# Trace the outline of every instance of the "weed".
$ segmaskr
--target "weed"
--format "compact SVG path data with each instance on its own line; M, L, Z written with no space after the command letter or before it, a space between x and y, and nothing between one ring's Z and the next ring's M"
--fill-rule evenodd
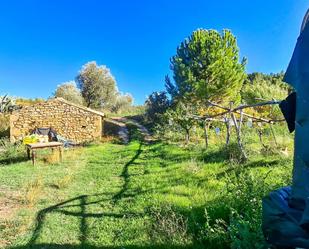
M40 198L43 188L43 182L41 177L38 177L38 178L28 184L25 189L26 189L25 198L25 204L29 207L34 207L37 203Z
M67 188L72 181L73 178L71 174L66 174L68 175L65 175L62 179L58 180L56 184L54 185L57 186L58 189L62 189Z
M200 232L205 235L204 236L204 243L208 245L210 249L221 248L227 248L230 242L227 231L228 225L223 219L218 218L214 220L212 220L208 213L207 209L205 209L205 218L206 220L204 229Z
M171 243L180 244L188 242L188 238L189 236L187 232L188 228L187 222L188 222L187 218L176 212L175 208L170 205L164 205L160 206L151 208L150 213L151 219L152 219L150 231L150 235L152 239L155 243L162 244L167 243L165 244Z
M192 158L191 159L190 161L189 161L187 166L186 169L189 173L197 174L201 169L200 165L199 164L196 159Z

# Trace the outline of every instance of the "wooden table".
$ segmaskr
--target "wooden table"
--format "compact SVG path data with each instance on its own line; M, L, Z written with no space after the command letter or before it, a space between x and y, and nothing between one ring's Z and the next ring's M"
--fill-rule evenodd
M63 148L63 144L59 142L49 142L47 143L36 143L28 144L26 145L28 158L31 159L32 157L32 161L33 165L35 165L36 151L37 150L49 148L54 149L58 149L59 153L60 161L62 161Z

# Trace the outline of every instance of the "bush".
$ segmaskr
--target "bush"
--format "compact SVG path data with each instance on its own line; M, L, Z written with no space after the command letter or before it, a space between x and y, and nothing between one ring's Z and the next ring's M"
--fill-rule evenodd
M9 119L9 115L1 114L0 115L0 138L7 137L9 137L10 123Z
M7 138L4 138L0 139L0 165L3 164L8 164L12 163L17 162L25 158L24 146L21 144L12 144Z
M123 94L118 94L115 101L111 107L110 108L111 112L117 114L121 112L130 112L130 110L132 106L133 102L133 98L130 94L126 94L122 95Z
M211 249L222 248L228 248L230 243L229 238L227 231L227 222L222 219L218 218L213 221L209 215L207 211L207 209L205 209L205 218L206 220L204 229L204 239L207 241L203 242L210 247L206 247Z
M231 175L226 182L226 192L221 193L220 201L216 199L210 206L206 207L205 216L206 221L204 235L205 244L213 246L210 248L232 248L239 249L256 248L260 249L269 247L264 238L261 227L262 220L261 216L262 212L262 198L270 192L271 190L276 189L283 185L288 185L288 182L283 182L270 185L268 182L276 182L271 179L271 181L267 181L270 176L269 172L258 177L243 169L239 172Z
M231 162L229 163L238 164L242 164L244 161L243 155L239 146L236 142L233 142L227 145L223 145L221 148L224 157L228 159Z
M170 105L170 101L169 100L166 92L154 92L150 95L149 95L145 103L146 109L146 117L147 121L153 125L158 124L162 124L163 121L164 123L164 113L166 112Z

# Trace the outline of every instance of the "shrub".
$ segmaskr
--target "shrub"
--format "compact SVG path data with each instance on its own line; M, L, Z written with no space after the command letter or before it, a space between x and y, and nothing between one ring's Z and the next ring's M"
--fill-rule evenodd
M208 245L207 249L208 248L212 249L221 248L227 248L229 244L229 237L227 231L227 222L222 219L218 218L213 221L209 215L207 211L207 209L205 209L205 216L206 220L204 230L205 228L204 235L204 240L205 238L204 244Z
M279 188L279 186L275 184L271 185L267 183L267 177L269 177L269 173L263 176L259 177L254 176L247 171L241 170L243 171L231 175L226 181L226 192L221 193L221 196L206 208L205 215L205 231L202 232L204 244L212 246L206 248L225 248L246 249L248 248L255 249L269 248L264 238L261 228L262 198L274 189ZM281 182L280 184L286 184ZM271 182L276 182L272 180Z
M9 115L1 114L0 115L0 138L7 137L9 136L10 123L9 120Z
M25 157L24 148L21 144L12 144L7 138L4 138L0 139L0 165L3 164L8 164L20 161L22 159Z
M169 107L170 106L170 102L169 100L166 92L154 92L150 95L149 95L145 103L146 109L146 117L148 122L153 124L154 125L156 123L160 124L165 121L163 115Z

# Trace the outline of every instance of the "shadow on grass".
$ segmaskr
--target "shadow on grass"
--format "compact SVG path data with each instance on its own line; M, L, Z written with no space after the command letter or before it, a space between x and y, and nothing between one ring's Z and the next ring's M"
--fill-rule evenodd
M8 165L18 163L22 162L25 162L29 160L26 156L16 156L18 157L13 157L2 159L0 159L0 167L3 166L10 166Z
M147 245L143 246L135 245L112 246L103 246L85 245L81 245L61 244L37 244L30 247L26 246L12 247L9 248L14 249L29 249L27 248L36 249L86 249L187 249L194 248L194 246L188 246L168 245L164 245L166 244L160 245Z
M203 149L201 148L197 150L194 148L179 148L179 146L174 145L174 150L170 151L173 145L167 144L157 141L159 145L158 147L154 142L154 146L148 150L154 154L153 158L157 158L158 156L162 159L166 161L175 162L184 162L193 159L206 163L212 164L213 163L224 163L229 162L232 158L239 159L241 156L237 145L233 143L228 146L229 147L223 146L209 150Z
M134 245L108 246L96 246L91 244L87 239L90 235L88 218L98 218L111 217L115 219L130 219L136 217L145 217L150 215L144 212L139 213L137 212L128 213L130 212L103 212L93 213L87 211L87 206L93 205L105 202L111 202L115 205L119 201L127 197L134 197L145 192L139 190L128 194L130 182L130 166L134 165L143 152L142 147L144 145L139 136L132 131L131 135L134 139L139 141L139 146L135 152L135 154L128 162L124 164L120 175L123 179L123 183L119 191L107 198L106 193L100 193L92 195L81 195L76 197L46 208L39 211L36 217L36 225L33 231L32 236L27 245L16 247L9 247L12 249L23 249L30 248L37 249L41 248L50 249L77 249L81 248L98 249L114 249L119 248L134 249L144 249L148 248L159 249L169 249L201 248L196 245L184 245L186 246L175 245L171 242L167 242L163 244ZM46 219L51 214L60 214L78 218L79 224L79 245L65 244L57 244L53 243L47 244L41 244L38 240L46 223ZM205 207L199 207L199 208L184 210L176 210L176 212L181 214L189 220L189 227L188 231L194 238L194 235L199 233L198 228L203 227L205 220L200 217L204 217ZM169 153L168 149L160 146L155 146L155 153L158 158L172 160L176 158L179 160L188 160L192 155L186 156L186 153L181 154L181 150L174 153ZM221 152L210 152L205 153L205 161L210 162L216 162L216 160L222 161ZM169 185L173 181L168 181ZM70 210L72 207L74 211ZM255 165L251 165L253 168ZM225 210L222 211L224 214Z
M224 177L229 174L234 173L240 173L244 171L245 169L249 169L263 167L271 167L280 166L280 163L281 161L277 159L270 161L264 160L260 160L246 163L246 164L238 166L239 167L233 167L229 168L224 171L217 174L216 173L216 178L219 179L223 178Z
M111 202L115 204L122 199L129 197L133 197L146 192L141 190L128 193L131 176L129 170L131 165L134 165L135 161L140 157L143 151L142 148L144 144L140 141L139 146L136 150L135 155L124 165L120 175L123 179L123 184L118 192L113 195L106 196L106 193L101 193L90 195L81 195L67 200L52 206L43 209L38 212L35 221L35 227L32 233L32 237L26 245L22 246L10 247L12 249L24 249L28 248L39 249L43 248L48 249L80 249L84 248L95 249L116 249L120 248L133 249L144 249L148 248L159 249L174 249L197 248L196 246L192 245L174 245L173 242L163 242L161 245L156 243L144 245L129 245L109 246L101 245L103 246L92 245L87 239L90 235L88 219L110 217L116 219L123 219L142 218L149 215L146 210L139 212L91 212L87 211L88 207L89 206L106 202ZM41 243L38 241L40 236L47 221L47 217L52 214L61 214L66 216L79 218L79 244L67 244L45 243Z
M123 178L124 182L124 183L121 190L112 197L113 201L116 202L123 197L124 193L128 190L129 178L130 178L129 171L129 166L133 164L138 159L142 152L142 143L141 141L138 149L135 155L130 161L125 164L121 175L119 175Z
M136 152L136 153L129 162L124 165L123 170L120 176L123 177L124 183L120 190L110 198L104 198L105 193L98 194L92 195L82 195L57 204L46 208L39 211L36 217L36 225L31 238L29 242L26 246L22 247L11 247L16 249L21 248L83 248L122 248L120 247L98 247L89 245L86 240L88 236L88 231L87 218L95 218L112 217L118 219L122 219L125 217L129 218L142 216L144 214L134 213L110 213L106 212L98 213L87 213L86 208L87 206L97 204L106 201L111 201L115 203L123 198L125 194L128 189L129 181L130 181L129 168L142 153L142 143L141 141L139 147ZM46 221L47 215L54 213L63 214L65 215L80 218L80 224L79 228L80 232L79 241L80 239L80 245L68 245L46 244L35 244L40 235ZM79 211L71 211L67 209L74 207L79 208ZM173 247L159 246L154 248L173 248ZM89 199L94 197L99 199L94 201L89 201ZM133 246L126 246L126 248L140 248ZM150 248L148 247L139 247L142 248ZM179 247L174 247L175 249Z

